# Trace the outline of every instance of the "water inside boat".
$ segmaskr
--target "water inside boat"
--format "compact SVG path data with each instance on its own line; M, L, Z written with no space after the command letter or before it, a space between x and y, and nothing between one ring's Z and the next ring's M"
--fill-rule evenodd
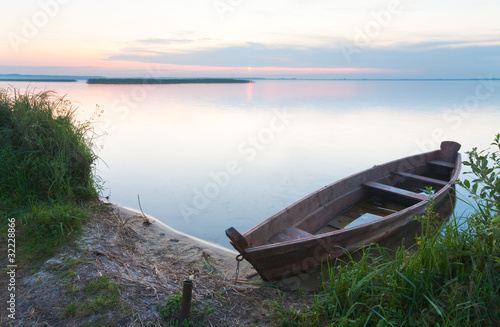
M367 183L367 186L372 188L369 196L361 201L354 204L330 220L319 230L315 234L321 234L343 229L349 228L379 219L391 214L396 213L418 202L418 197L413 194L422 196L422 199L433 194L447 184L451 174L451 169L455 167L449 163L431 162L421 174L415 174L404 172L399 172L393 173L397 178L387 178L381 181L373 183ZM394 196L383 196L384 192L391 193ZM395 179L397 182L391 185ZM405 194L404 190L410 192ZM403 198L408 196L408 200ZM402 195L400 197L394 195Z
M319 230L316 234L320 234L351 227L376 220L404 209L408 206L386 198L374 195L369 198L355 204L326 223L324 227Z

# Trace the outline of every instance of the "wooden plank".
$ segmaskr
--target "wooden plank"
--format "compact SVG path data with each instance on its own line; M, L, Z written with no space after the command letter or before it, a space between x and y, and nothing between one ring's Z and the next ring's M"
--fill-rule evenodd
M460 150L461 146L460 144L452 141L446 141L442 142L440 147L440 151L438 154L437 160L447 162L453 162L457 156L458 151Z
M287 227L297 225L306 217L320 209L320 200L318 196L318 192L314 192L296 202L270 217L264 221L243 234L248 243L251 247L265 244L275 235Z
M241 253L245 251L245 249L249 247L249 246L246 240L235 228L231 227L230 228L226 230L226 235L231 241L231 242L236 249Z
M434 161L430 161L427 163L438 166L452 169L455 168L455 164L450 162L435 160Z
M338 230L343 229L343 227L341 227L332 223L327 223L327 226L331 227Z
M317 193L313 193L313 194L303 199L299 202L295 203L295 205L288 207L288 215L289 219L288 223L291 225L295 223L302 218L306 216L315 210L320 207L320 201L319 197Z
M360 203L359 206L363 213L369 213L376 214L382 216L384 216L397 212L397 210L387 209L389 208L384 208L383 206L379 206L374 204L373 205L369 205L366 203Z
M428 199L428 197L427 196L416 193L402 189L387 185L376 182L371 181L364 184L366 186L370 188L385 192L390 194L404 197L414 199L418 201L423 201Z
M312 236L312 234L297 228L293 227L289 227L285 228L280 232L273 236L269 241L272 243L276 243L293 240L297 240L308 236Z
M287 207L279 212L268 218L259 224L243 234L249 245L252 247L268 243L269 238L290 224L288 218L288 212Z
M409 173L405 172L395 172L395 174L408 178L415 180L422 181L422 182L432 184L441 186L445 186L447 183L448 182L432 178L414 174Z
M312 234L298 228L292 227L288 227L284 229L284 232L291 237L295 239L303 238L304 237L311 236Z
M363 188L359 185L358 187L340 197L332 198L331 201L326 203L295 224L291 225L291 226L299 228L312 234L316 234L329 221L335 216L346 209L353 204L362 199L367 195L367 190Z

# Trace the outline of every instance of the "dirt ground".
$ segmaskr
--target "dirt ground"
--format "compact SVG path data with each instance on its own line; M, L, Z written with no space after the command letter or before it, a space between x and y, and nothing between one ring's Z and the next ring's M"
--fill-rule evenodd
M236 269L236 253L179 233L150 217L146 219L139 213L116 205L104 204L93 209L83 234L75 246L71 246L47 261L35 271L18 269L16 315L16 321L8 320L3 308L0 322L6 326L172 326L179 313L175 311L168 317L161 319L159 307L165 305L168 299L180 298L179 292L186 277L194 275L194 282L191 316L193 326L274 326L280 323L279 315L273 314L276 303L285 308L305 306L312 301L312 291L290 290L286 281L279 284L264 284L249 264L243 261L240 266L238 283L234 284ZM101 280L108 275L119 294L116 299L102 295L92 306L88 306L89 286L93 281ZM167 308L177 308L174 304Z

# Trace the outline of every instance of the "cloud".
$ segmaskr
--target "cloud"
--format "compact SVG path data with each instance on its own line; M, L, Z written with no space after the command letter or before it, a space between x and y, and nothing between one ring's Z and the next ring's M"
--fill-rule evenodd
M143 49L139 47L123 49L121 53L108 57L107 60L162 64L228 67L271 67L296 69L303 68L316 68L335 69L345 68L372 69L374 73L387 74L387 72L411 75L405 77L414 78L474 78L481 74L489 74L500 75L500 63L497 55L500 51L500 45L496 43L482 42L479 47L476 43L460 42L428 42L377 48L358 46L351 43L338 43L332 42L332 47L311 47L307 48L290 45L267 45L259 43L248 43L240 45L194 50L186 50L181 53L177 51L157 51L150 47ZM342 46L348 47L348 51L342 50Z
M134 48L132 52L131 49L124 49L121 54L112 55L107 60L139 61L138 62L186 65L216 66L223 67L244 67L248 66L257 67L290 67L294 68L311 67L317 68L326 67L333 68L343 63L335 59L334 53L338 51L334 48L299 48L291 46L269 46L258 43L249 43L242 45L204 49L179 53L176 51L155 51L150 48L146 49Z

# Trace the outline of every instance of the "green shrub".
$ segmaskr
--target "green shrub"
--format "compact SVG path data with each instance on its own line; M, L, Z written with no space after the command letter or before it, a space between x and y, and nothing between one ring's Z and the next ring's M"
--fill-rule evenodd
M166 320L175 316L179 313L181 307L182 297L182 293L179 289L176 293L168 297L166 302L165 304L158 307L159 311L160 317L162 320Z
M459 181L459 184L468 190L474 201L476 212L472 217L475 220L473 226L477 226L483 228L496 223L500 220L499 211L500 213L500 132L491 144L494 148L494 152L479 151L475 147L468 153L468 160L463 162L464 165L470 167L471 171L465 174L471 174L475 176L474 180L465 179Z

